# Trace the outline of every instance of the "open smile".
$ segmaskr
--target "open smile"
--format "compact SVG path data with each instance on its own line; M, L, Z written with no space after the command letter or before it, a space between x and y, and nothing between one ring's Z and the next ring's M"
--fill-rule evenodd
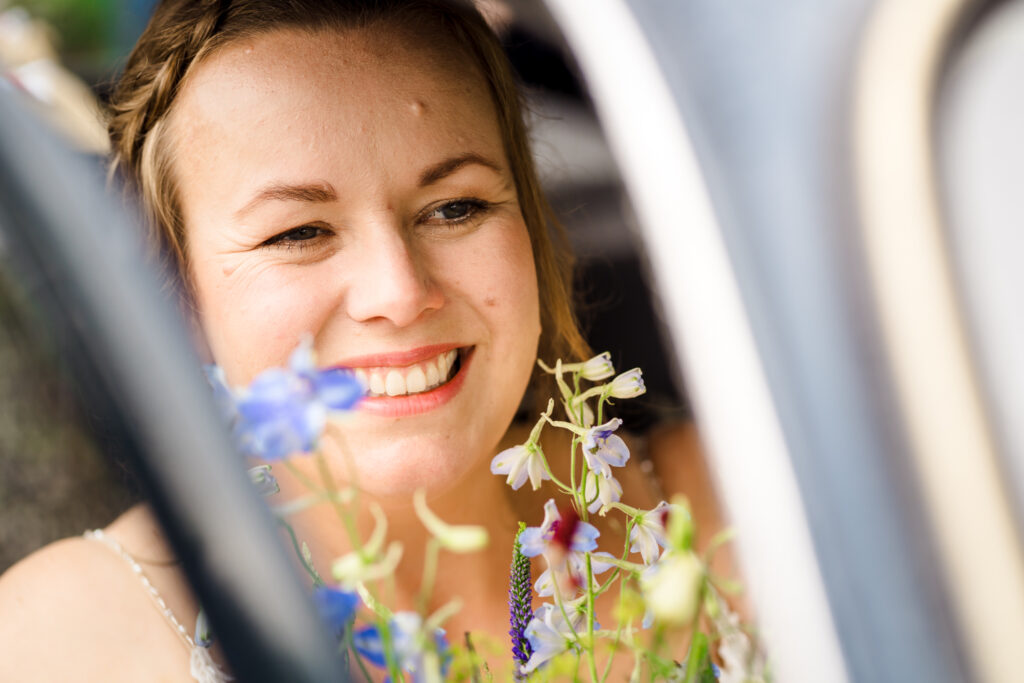
M404 353L362 357L348 362L348 369L361 383L367 393L359 408L362 412L391 417L400 417L426 412L446 403L457 394L463 383L475 346L455 347L449 345L423 348Z

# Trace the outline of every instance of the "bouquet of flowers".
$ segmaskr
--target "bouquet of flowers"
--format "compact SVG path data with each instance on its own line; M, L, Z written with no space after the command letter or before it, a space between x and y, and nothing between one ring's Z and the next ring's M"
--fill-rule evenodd
M546 501L542 525L509 530L513 543L509 588L511 673L517 680L607 679L615 660L627 656L633 665L630 680L757 682L770 680L764 657L721 595L735 588L708 571L709 556L729 535L719 534L702 557L694 548L695 523L684 498L662 501L652 509L638 509L621 500L623 489L614 473L631 457L624 441L616 433L623 421L605 414L614 401L642 395L646 389L639 368L617 375L606 352L580 363L537 364L554 379L566 420L554 418L555 401L550 399L525 442L497 454L490 469L516 491L529 480L534 491L549 479L562 497ZM308 488L308 495L273 508L311 580L315 602L347 662L369 680L371 667L385 669L391 681L481 680L481 661L468 638L465 648L449 644L442 626L461 606L456 600L426 614L439 552L476 553L488 543L483 527L447 524L428 508L423 490L414 494L415 511L429 534L417 611L391 611L375 586L392 575L402 558L401 544L387 541L387 521L380 507L370 504L376 527L364 541L353 524L360 494L355 487L338 487L317 444L332 412L352 410L363 393L355 377L341 369L318 370L308 339L293 353L288 367L265 370L246 389L231 391L216 366L207 371L242 451L287 468ZM330 584L315 570L309 548L298 539L287 518L302 509L323 503L333 506L353 549L332 563ZM570 438L568 482L556 477L540 442L544 429L566 430ZM625 546L616 554L598 550L600 533L590 522L593 515L620 515L625 529ZM253 485L269 497L280 491L269 464L250 469ZM295 468L288 456L312 452L321 480L315 482ZM596 600L610 591L615 598L614 623L603 626L597 620ZM201 612L195 642L210 645L204 617ZM542 560L544 572L531 583L531 564Z

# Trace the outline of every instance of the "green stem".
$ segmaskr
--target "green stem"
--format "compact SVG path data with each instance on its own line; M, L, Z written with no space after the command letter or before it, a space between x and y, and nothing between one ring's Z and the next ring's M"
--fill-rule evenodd
M421 615L426 613L427 602L432 592L435 579L440 545L436 538L431 538L427 544L424 563L420 594L418 598L418 611Z
M320 493L321 489L308 477L292 463L290 459L285 459L282 462L286 469L309 490L315 493Z
M345 632L345 644L348 649L357 663L365 681L371 681L372 679L363 660L362 656L354 645L352 624L350 623Z
M322 482L332 506L345 528L354 549L361 549L361 541L350 514L337 497L337 487L325 457L319 449L315 454L315 459Z
M598 676L596 662L594 636L595 615L594 602L594 593L592 589L593 581L593 576L591 560L591 555L587 552L586 558L587 604L587 625L588 641L587 645L588 663L592 681L597 682Z
M301 551L300 546L293 528L288 522L283 519L278 519L278 522L285 528L289 535L294 549L301 562L303 567L313 580L314 587L324 586L325 583L320 576L314 567L309 564Z

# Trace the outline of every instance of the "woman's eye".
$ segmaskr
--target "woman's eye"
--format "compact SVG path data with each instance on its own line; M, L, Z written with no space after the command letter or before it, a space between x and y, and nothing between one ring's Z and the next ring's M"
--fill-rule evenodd
M487 203L480 200L461 199L447 202L433 209L425 218L429 221L438 221L446 223L459 223L469 219L487 208Z
M262 246L277 245L287 247L305 246L305 244L327 233L325 229L317 226L309 225L304 225L281 233L265 241Z

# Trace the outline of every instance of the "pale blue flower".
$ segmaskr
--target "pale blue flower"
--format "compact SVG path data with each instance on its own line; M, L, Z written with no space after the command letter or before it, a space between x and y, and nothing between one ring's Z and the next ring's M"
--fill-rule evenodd
M528 527L518 536L522 547L521 552L528 557L534 557L543 553L553 544L562 551L573 550L579 552L587 552L597 549L596 538L601 534L593 525L580 521L571 507L567 513L568 517L563 521L553 499L549 499L544 506L545 516L541 527Z
M617 417L601 425L595 426L587 431L583 438L582 447L584 456L591 471L598 471L606 478L610 478L612 475L611 466L621 467L628 461L630 454L625 442L613 432L622 424L622 420Z
M641 552L644 563L651 566L658 558L659 548L668 548L668 543L665 525L665 521L671 506L666 501L662 501L653 509L636 516L634 525L630 532L630 552Z
M360 400L363 390L359 382L348 372L339 368L319 370L315 366L311 339L307 337L292 354L288 368L271 368L260 374L235 400L239 418L236 428L243 450L248 454L268 460L280 459L295 453L312 451L324 428L329 411L350 410Z
M315 588L313 595L314 602L322 618L326 623L334 635L340 637L354 616L360 602L359 596L354 592L323 586Z
M412 612L396 612L388 622L393 651L398 667L410 674L412 683L424 683L429 680L439 680L445 676L451 659L450 649L443 629L437 628L429 635L433 642L432 651L426 648L427 634L423 634L423 624L421 616ZM367 626L354 633L353 642L357 650L366 660L383 669L387 666L384 646L379 629L375 626Z
M555 657L567 651L575 646L574 633L578 633L585 628L585 613L572 603L564 603L564 609L570 621L566 620L563 610L552 604L544 604L534 613L534 617L526 629L525 634L533 651L529 660L521 669L522 674L529 674Z
M589 471L585 480L584 493L586 501L592 501L588 506L588 512L594 514L603 506L620 500L623 490L619 481L613 476L605 477L594 471Z
M538 444L529 443L515 446L503 451L493 458L491 465L491 472L496 475L503 474L507 475L506 483L511 486L513 490L518 490L529 478L533 490L539 489L541 482L550 478L544 467L543 452Z

